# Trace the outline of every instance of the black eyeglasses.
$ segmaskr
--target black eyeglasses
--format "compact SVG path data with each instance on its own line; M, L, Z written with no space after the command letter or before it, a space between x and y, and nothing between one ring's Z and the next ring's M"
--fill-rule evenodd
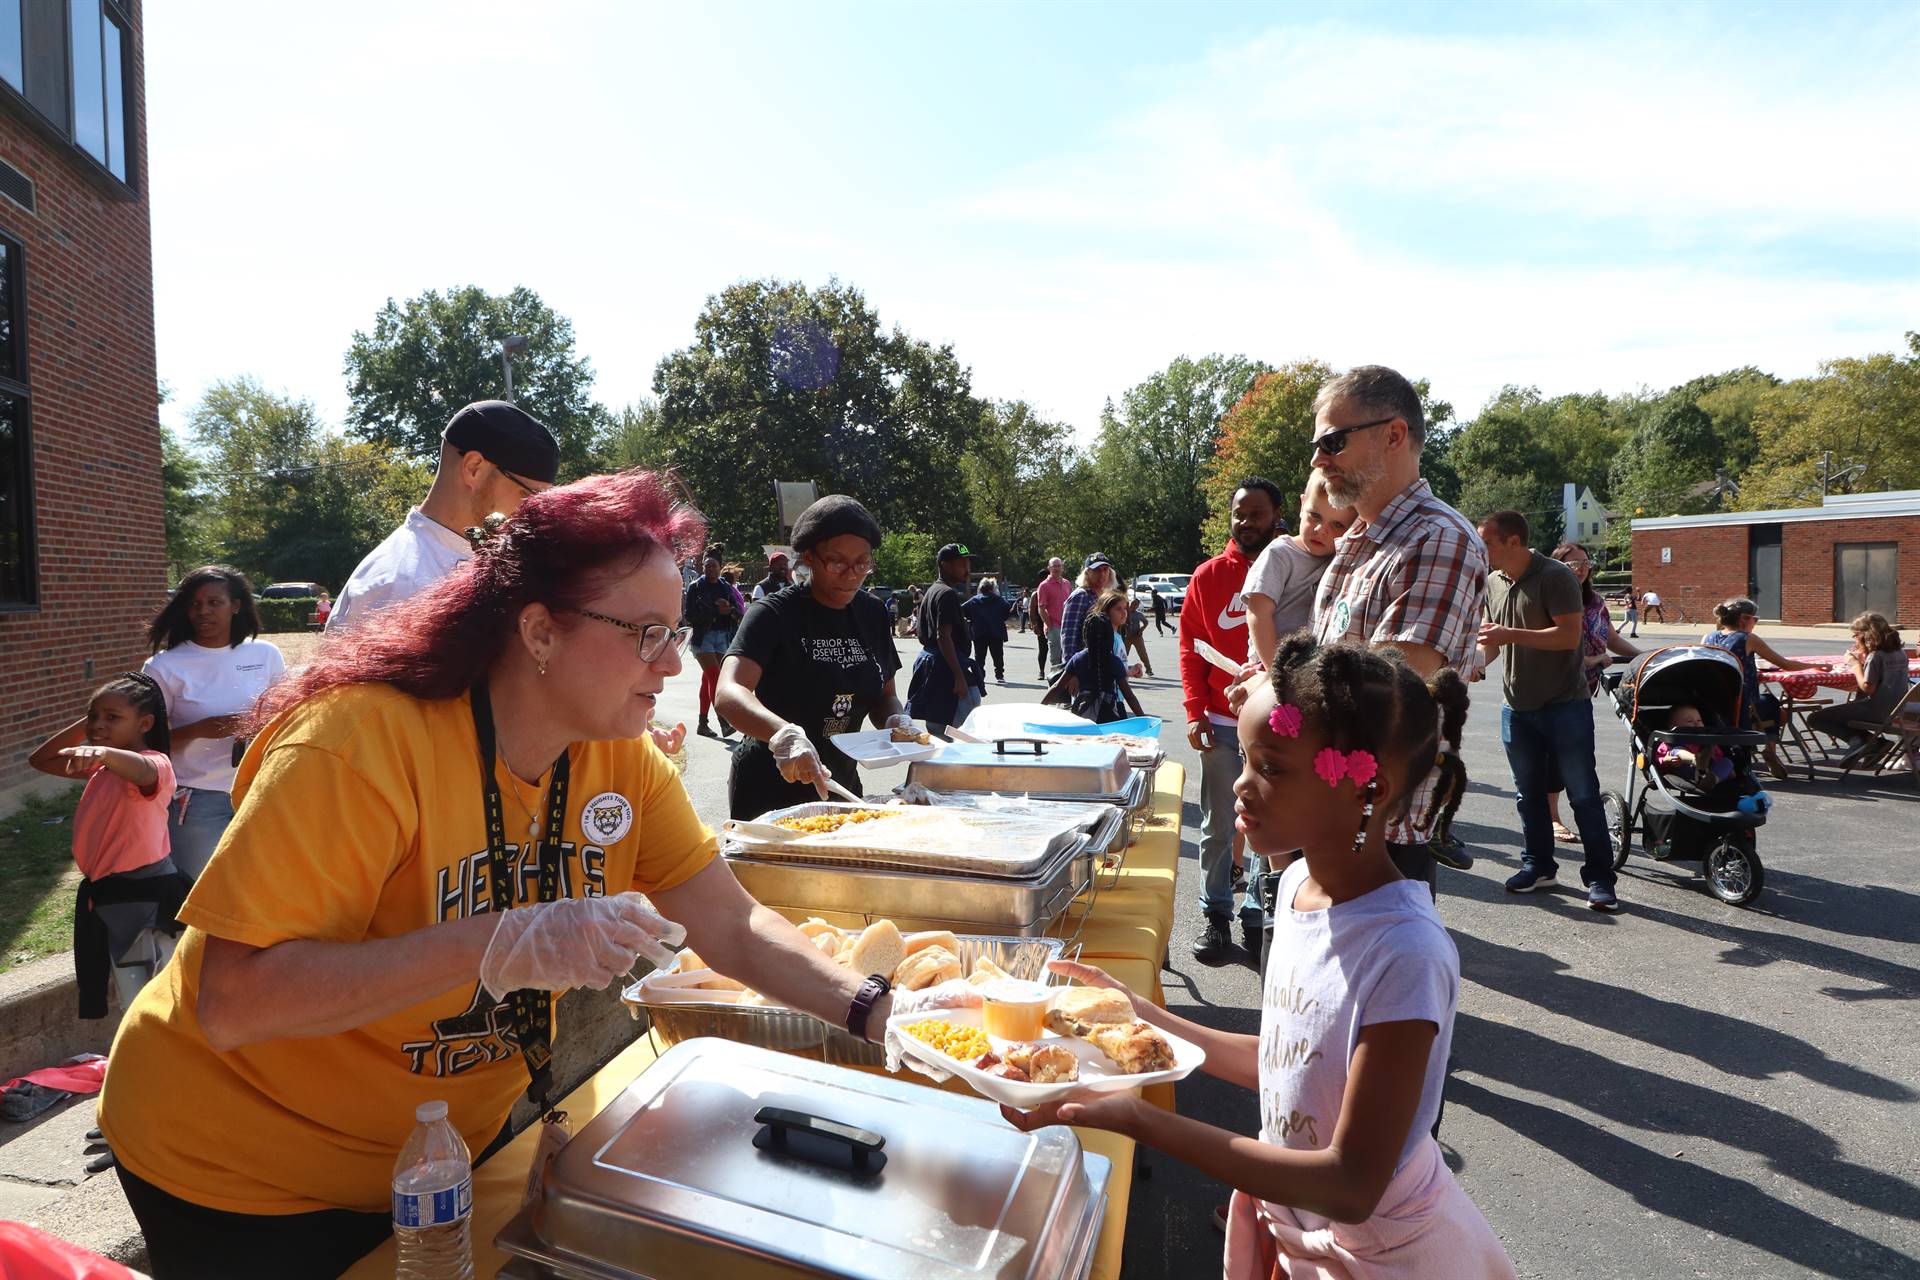
M577 609L578 613L589 618L607 623L637 635L637 655L643 663L656 661L670 648L676 652L683 651L690 641L692 627L670 627L663 624L637 624L585 609Z
M1351 434L1389 423L1396 420L1396 415L1365 423L1333 429L1311 441L1314 450L1330 456L1335 456L1343 452L1348 443L1348 438Z
M515 484L530 496L540 492L515 474L496 465L496 470Z

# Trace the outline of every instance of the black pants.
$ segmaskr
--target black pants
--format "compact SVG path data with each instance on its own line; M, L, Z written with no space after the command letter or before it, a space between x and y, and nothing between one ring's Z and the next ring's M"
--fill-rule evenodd
M991 655L996 680L1004 681L1004 639L986 639L977 637L973 639L974 659L984 678L987 656Z
M1433 899L1437 902L1436 873L1437 865L1426 844L1402 844L1389 841L1387 847L1391 860L1407 879L1426 884Z
M270 1273L279 1280L333 1280L391 1235L391 1215L338 1209L286 1215L251 1215L211 1209L177 1198L118 1166L116 1172L146 1241L153 1280L219 1280Z
M1035 632L1038 644L1038 656L1039 676L1042 680L1046 679L1049 660L1049 649L1048 634L1044 628L1036 628Z

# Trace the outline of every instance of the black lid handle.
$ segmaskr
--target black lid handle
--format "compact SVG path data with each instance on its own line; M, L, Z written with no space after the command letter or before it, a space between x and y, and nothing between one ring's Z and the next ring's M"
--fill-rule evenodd
M865 1173L876 1173L885 1165L884 1136L809 1113L769 1106L756 1111L754 1120L765 1127L757 1132L753 1141L756 1148L775 1151L810 1162Z
M1015 737L1013 738L995 738L994 743L994 752L1001 755L1025 754L1037 757L1046 755L1047 745L1045 739L1029 737ZM1031 751L1010 751L1009 746L1031 746Z

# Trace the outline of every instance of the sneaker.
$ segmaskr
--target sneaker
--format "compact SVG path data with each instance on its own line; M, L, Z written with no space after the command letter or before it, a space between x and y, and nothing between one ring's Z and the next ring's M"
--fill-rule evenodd
M1243 911L1239 917L1244 948L1256 969L1262 966L1267 942L1272 936L1273 920L1260 911Z
M719 725L719 736L723 738L731 736L735 731L732 725L727 721L725 717L715 715Z
M1590 909L1597 911L1614 912L1621 908L1613 886L1596 883L1589 886L1587 892L1587 901Z
M1429 843L1429 852L1436 862L1459 871L1471 870L1475 860L1459 839L1450 836L1444 839L1436 838Z
M1521 870L1507 880L1504 887L1508 893L1530 893L1543 885L1550 885L1556 880L1556 869L1538 872L1529 867L1523 866Z
M1236 865L1233 870L1230 888L1232 893L1237 898L1246 892L1248 882L1245 867L1241 865Z
M1207 914L1205 926L1191 948L1193 956L1204 963L1211 964L1223 963L1232 946L1228 917Z
M704 737L714 737L718 736L714 732L707 718L703 717L698 720L697 735Z

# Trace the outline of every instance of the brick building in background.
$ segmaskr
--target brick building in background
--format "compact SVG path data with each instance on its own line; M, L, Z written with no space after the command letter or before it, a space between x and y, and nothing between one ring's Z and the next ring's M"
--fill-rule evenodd
M105 676L137 667L146 654L141 634L166 592L162 493L139 0L0 0L0 690L0 801L32 776L23 762L34 745L85 710L87 695Z
M1920 490L1828 496L1821 507L1634 520L1633 528L1634 586L1657 591L1666 605L1683 605L1690 619L1711 626L1713 605L1731 596L1751 596L1760 607L1760 618L1790 624L1846 623L1863 611L1875 611L1908 628L1920 627Z

